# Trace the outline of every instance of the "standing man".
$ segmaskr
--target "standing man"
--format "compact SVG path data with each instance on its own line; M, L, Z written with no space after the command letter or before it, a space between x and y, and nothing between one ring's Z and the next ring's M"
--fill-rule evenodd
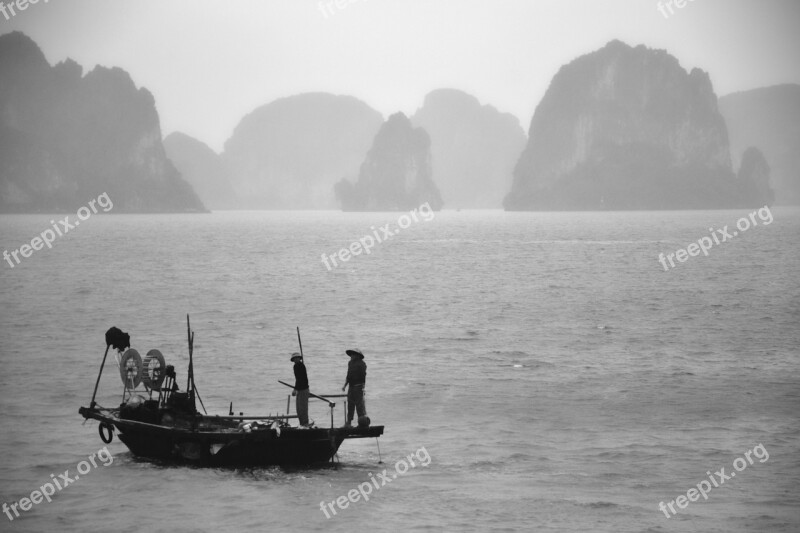
M346 350L346 354L350 357L346 381L342 389L343 392L349 385L348 396L348 417L346 425L351 427L355 409L360 419L366 415L364 392L367 365L364 362L364 355L358 348L351 350Z
M308 412L309 390L309 385L306 368L303 362L301 354L294 352L290 359L294 364L295 386L292 395L296 397L296 409L299 420L300 426L304 427L308 426Z

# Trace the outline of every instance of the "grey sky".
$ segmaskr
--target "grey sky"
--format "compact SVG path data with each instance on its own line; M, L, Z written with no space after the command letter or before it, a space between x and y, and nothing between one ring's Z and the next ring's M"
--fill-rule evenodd
M19 28L39 43L51 64L71 57L89 69L96 64L121 67L130 72L135 82L154 92L165 135L177 129L200 139L219 151L242 115L273 99L302 92L323 91L357 96L386 115L399 110L413 114L428 91L443 87L460 88L504 111L516 114L526 130L535 107L559 66L614 39L670 50L685 68L700 67L708 71L719 94L786 82L800 83L800 2L793 0L689 0L666 19L658 10L656 0L343 0L322 11L319 0L52 0L41 0L7 21L0 14L0 34Z

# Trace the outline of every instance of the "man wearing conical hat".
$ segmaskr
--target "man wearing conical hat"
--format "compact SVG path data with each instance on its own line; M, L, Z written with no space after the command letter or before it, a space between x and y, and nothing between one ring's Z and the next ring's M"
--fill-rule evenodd
M351 350L346 350L346 354L350 356L350 360L348 366L348 371L345 384L342 388L343 392L349 385L348 396L348 416L346 426L351 426L354 414L356 409L360 420L366 416L364 393L367 366L364 362L364 354L358 349Z

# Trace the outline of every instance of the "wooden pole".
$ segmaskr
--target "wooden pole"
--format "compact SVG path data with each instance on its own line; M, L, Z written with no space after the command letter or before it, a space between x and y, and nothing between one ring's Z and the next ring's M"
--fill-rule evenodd
M255 416L246 416L242 415L238 416L229 416L211 415L203 417L201 416L204 420L273 420L277 420L298 418L298 415L273 415L269 415Z
M190 321L189 314L187 314L187 338L189 354L189 363L187 377L187 393L191 393L191 387L193 371L192 350L192 338L190 326Z
M297 334L300 351L301 357L303 357L304 359L302 344L300 335L299 326L297 328Z
M322 400L326 402L331 406L335 406L335 403L330 401L326 398L319 396L309 392L309 396ZM293 389L295 389L295 387L294 386L279 380L278 381L278 382L284 385Z
M94 409L96 404L95 400L96 396L96 393L98 389L99 383L107 356L107 354L110 348L110 345L107 345L99 373L96 382L92 398L90 405L90 409Z

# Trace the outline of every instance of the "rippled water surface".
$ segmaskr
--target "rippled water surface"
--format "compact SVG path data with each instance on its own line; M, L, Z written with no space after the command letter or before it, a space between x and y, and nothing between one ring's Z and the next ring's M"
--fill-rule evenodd
M190 312L194 330L197 385L209 412L226 413L230 402L249 415L284 412L288 390L276 382L293 378L289 355L297 349L295 327L300 325L312 392L337 393L346 373L345 347L361 347L368 363L367 407L374 424L386 425L379 456L375 441L348 441L341 447L339 466L319 469L198 469L155 464L134 458L117 439L108 447L114 463L96 468L12 522L0 515L0 531L487 531L798 531L800 527L800 357L800 210L774 208L774 223L753 228L666 273L656 259L708 234L708 228L734 224L746 211L630 213L556 213L442 212L328 272L321 259L397 218L397 214L290 213L286 212L94 217L12 269L4 261L0 270L0 425L0 497L10 505L103 447L94 422L83 425L77 407L88 404L104 348L104 331L114 325L131 334L133 346L143 352L158 347L185 380L187 359L185 315ZM658 508L726 466L760 443L770 453L668 520ZM329 518L319 509L423 447L432 459ZM49 227L50 216L0 216L0 245L14 250ZM122 386L111 357L100 385L100 404L119 404ZM320 426L330 424L326 406L312 402L311 415Z

